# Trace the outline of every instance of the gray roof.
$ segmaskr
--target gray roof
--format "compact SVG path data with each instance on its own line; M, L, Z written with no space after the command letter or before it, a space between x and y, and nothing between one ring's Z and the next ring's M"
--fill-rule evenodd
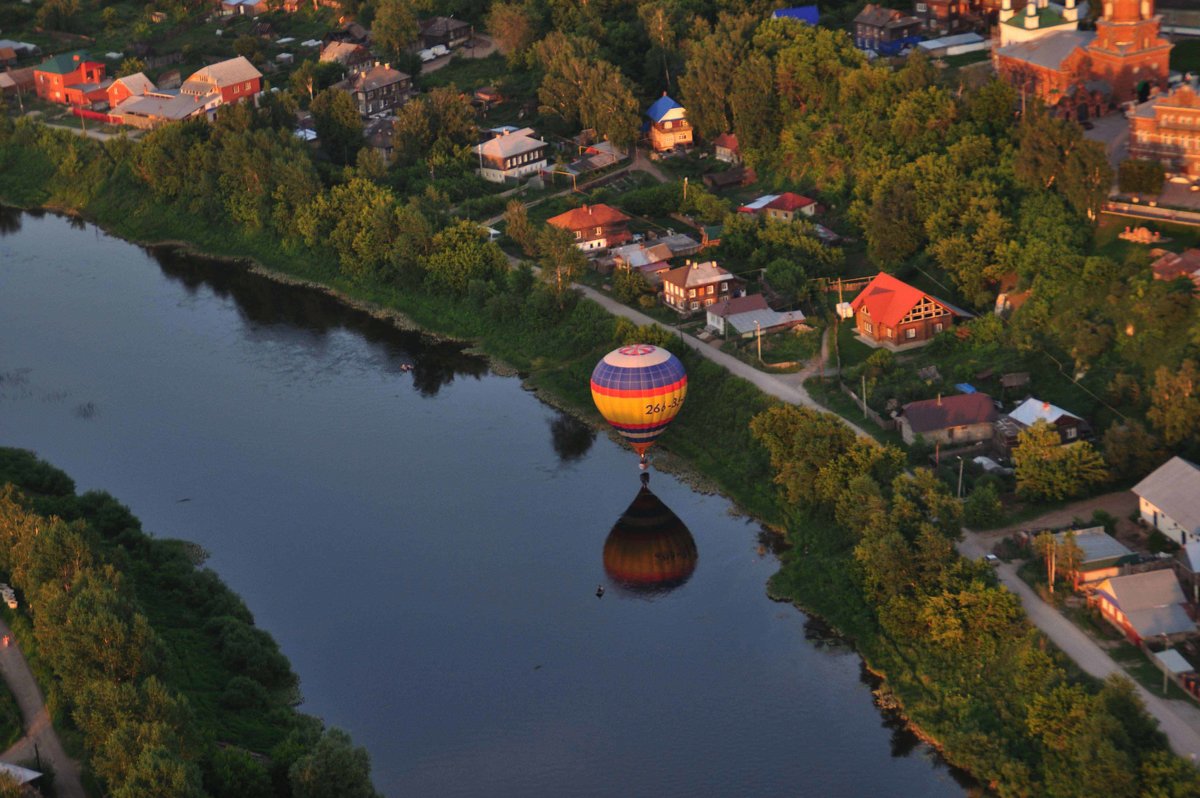
M1160 652L1154 652L1153 656L1165 667L1173 674L1187 673L1195 671L1195 667L1182 656L1177 649L1173 648Z
M1115 560L1135 555L1132 551L1114 538L1106 533L1103 527L1094 527L1086 529L1074 531L1075 542L1083 554L1081 566L1095 566L1107 560ZM1059 532L1055 537L1060 541L1064 540L1070 532Z
M697 262L672 269L664 278L665 281L673 283L687 289L715 284L734 279L732 274L718 265L715 261Z
M660 236L655 240L660 244L664 244L669 247L674 254L689 254L699 248L699 242L685 234L674 234L672 235Z
M475 150L479 154L494 158L503 159L534 151L546 147L547 143L533 136L534 131L530 128L526 128L513 132L506 132L476 146Z
M192 74L180 89L185 93L201 94L206 93L213 87L222 87L261 78L262 74L250 61L243 56L238 57L207 66Z
M782 313L769 308L762 310L756 310L735 314L728 317L726 321L736 332L743 333L754 332L758 329L766 330L788 324L799 324L805 320L804 314L799 310Z
M1182 547L1179 555L1184 564L1194 573L1200 573L1200 541L1190 541Z
M1152 504L1179 526L1193 533L1200 532L1200 468L1180 457L1176 456L1147 476L1132 489L1135 494Z
M385 65L378 65L352 76L347 82L353 91L369 91L409 79L409 75Z
M1146 638L1164 634L1174 634L1196 631L1196 625L1188 616L1183 606L1185 600L1177 578L1173 570L1165 569L1109 578L1101 583L1096 592L1106 595L1126 616L1131 626L1141 637Z
M214 93L200 97L189 95L170 94L163 92L153 92L138 96L132 96L119 103L112 111L113 115L128 115L160 118L173 121L178 121L203 112L209 102L220 97Z
M995 52L999 55L1054 70L1059 69L1062 63L1075 49L1087 46L1095 37L1095 32L1074 30L1058 32L1029 41L1011 44L1000 48Z
M1039 420L1044 420L1053 425L1064 417L1077 420L1081 420L1076 416L1052 404L1030 397L1008 414L1010 417L1027 427L1031 426Z
M0 762L0 773L5 774L14 779L20 784L26 784L35 780L43 775L41 772L36 771L16 765L4 762Z

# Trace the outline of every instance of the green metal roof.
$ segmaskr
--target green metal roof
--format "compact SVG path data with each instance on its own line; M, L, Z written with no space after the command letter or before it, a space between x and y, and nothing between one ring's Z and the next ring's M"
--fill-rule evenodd
M1069 22L1060 14L1051 8L1048 7L1039 9L1038 15L1039 19L1038 29L1053 27ZM1010 26L1020 28L1026 28L1025 20L1026 16L1026 11L1021 11L1003 23Z
M59 74L67 74L77 69L79 64L90 59L89 53L81 50L57 55L47 59L36 67L37 71ZM80 61L74 60L77 55Z

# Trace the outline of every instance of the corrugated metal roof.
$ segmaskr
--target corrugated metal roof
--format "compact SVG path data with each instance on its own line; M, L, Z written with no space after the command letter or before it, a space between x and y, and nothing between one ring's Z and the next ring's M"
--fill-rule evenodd
M785 18L798 20L811 25L816 25L819 20L819 13L818 6L814 5L777 9L772 14L773 18Z
M1011 44L995 50L998 55L1054 70L1058 70L1065 59L1078 48L1085 47L1095 38L1095 33L1084 31L1063 31L1037 38L1031 41Z
M780 313L767 307L766 309L733 314L727 318L727 322L737 333L746 333L769 329L789 324L799 324L805 320L805 316L800 310Z
M1185 659L1176 649L1172 648L1161 652L1154 652L1153 656L1172 674L1188 673L1195 670L1194 666Z
M910 403L903 407L904 416L911 430L915 433L923 433L953 427L992 422L998 415L990 396L981 393L955 395Z
M1180 457L1176 456L1150 474L1132 489L1134 493L1152 504L1182 528L1194 533L1200 532L1200 468Z
M652 121L657 122L661 121L668 113L677 108L683 108L680 104L664 93L662 97L655 101L648 109L646 114Z
M1166 569L1105 579L1097 588L1097 592L1103 594L1124 613L1133 629L1143 638L1194 631L1196 627L1183 608L1184 596L1173 570Z
M1094 527L1074 531L1074 541L1083 553L1081 565L1085 566L1107 560L1133 556L1133 552L1117 540L1106 533L1103 527ZM1070 532L1061 532L1054 535L1061 543Z
M1010 413L1010 417L1027 427L1031 426L1039 420L1044 420L1051 424L1055 424L1063 417L1077 420L1081 420L1076 416L1052 404L1030 397Z

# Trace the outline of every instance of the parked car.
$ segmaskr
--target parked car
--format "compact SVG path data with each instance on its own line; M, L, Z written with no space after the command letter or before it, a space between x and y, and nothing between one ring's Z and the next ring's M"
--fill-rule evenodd
M431 49L423 49L418 52L418 56L421 62L424 63L437 59L437 55L434 54Z
M449 49L444 45L439 44L429 48L435 57L439 57L444 56L449 54Z

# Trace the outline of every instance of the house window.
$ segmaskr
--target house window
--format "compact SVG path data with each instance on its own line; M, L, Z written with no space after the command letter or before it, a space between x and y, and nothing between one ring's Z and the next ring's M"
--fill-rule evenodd
M582 237L582 231L576 229L575 234L576 239L581 239Z
M714 294L714 286L711 285L707 287L707 294L710 295Z
M695 297L696 295L696 289L689 289L688 294L689 297Z
M934 324L934 333L940 333L943 331L944 327L943 323L939 322Z
M868 333L873 333L873 324L869 321L863 320L862 323L864 330Z
M1074 427L1069 427L1065 429L1066 440L1074 440L1077 438L1078 430Z
M600 235L602 234L602 227L596 227L595 230L595 235L599 236Z
M694 301L690 302L690 307L692 310L696 310L699 306L698 302Z
M916 328L909 328L905 330L905 338L910 340L915 339L916 335Z
M728 284L724 282L722 282L720 287L720 291L723 292L727 292L728 290Z

